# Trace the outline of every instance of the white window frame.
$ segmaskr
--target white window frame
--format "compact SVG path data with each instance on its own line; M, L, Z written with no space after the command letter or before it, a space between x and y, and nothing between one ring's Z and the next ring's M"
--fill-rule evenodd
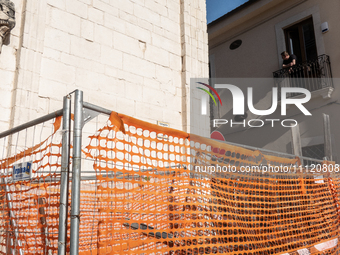
M325 54L325 46L322 34L321 27L321 21L320 14L318 6L314 6L304 11L289 18L280 22L275 25L276 38L277 42L277 55L280 56L281 52L285 51L286 47L284 29L299 22L311 17L313 18L314 31L315 35L317 51L318 55ZM281 57L278 58L279 64L278 62L279 67L282 66L282 61Z

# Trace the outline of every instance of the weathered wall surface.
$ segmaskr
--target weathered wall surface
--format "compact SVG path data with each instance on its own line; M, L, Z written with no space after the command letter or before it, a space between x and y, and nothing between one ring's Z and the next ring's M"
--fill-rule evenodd
M20 33L22 17L23 2L19 1L14 1L16 8L16 24L10 35L5 38L4 42L0 56L0 110L1 108L0 117L0 130L4 130L8 129L10 121L11 115L12 103L12 96L13 88L17 75L16 69L17 65L16 56L18 55L18 51L20 43Z
M188 107L187 89L190 77L208 77L208 55L205 0L69 0L44 0L40 1L26 0L15 0L17 24L10 37L11 43L3 47L3 52L0 56L0 65L1 81L1 98L0 107L4 110L0 113L1 129L6 129L61 108L63 96L76 89L84 90L84 100L103 107L154 123L158 120L170 123L170 127L183 130L190 129L187 113Z

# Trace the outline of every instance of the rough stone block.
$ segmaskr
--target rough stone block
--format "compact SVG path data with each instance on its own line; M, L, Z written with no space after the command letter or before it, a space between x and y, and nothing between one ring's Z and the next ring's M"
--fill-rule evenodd
M87 11L88 7L88 5L80 1L76 0L67 0L66 3L66 11L70 13L74 14L82 18L87 19L88 17Z
M9 129L9 118L4 118L4 120L1 114L0 115L0 130L5 131ZM3 152L3 144L0 144L1 152ZM3 155L2 157L4 157Z
M60 61L61 52L58 50L52 49L48 47L44 47L44 58L46 58Z
M114 30L124 34L125 32L125 21L124 21L118 17L107 13L104 13L104 23L105 27L107 27Z
M94 41L94 23L90 21L83 19L81 21L81 37L82 37L90 41Z
M139 40L136 39L118 32L114 32L113 35L113 47L118 50L124 52L140 57L143 57L143 50L139 45Z
M105 65L97 62L92 61L91 64L91 70L94 72L101 74L105 74Z
M0 70L13 71L17 70L16 69L16 50L11 47L9 47L5 45L3 45L0 59Z
M145 0L145 6L153 12L155 12L162 16L166 16L168 15L168 11L167 10L166 4L162 4L154 0Z
M116 100L116 109L113 110L130 116L137 116L136 111L137 108L138 110L137 102L135 102L126 98L117 97Z
M181 44L169 39L162 36L156 35L158 34L153 34L152 37L152 44L157 47L159 47L169 52L177 55L181 55Z
M126 24L126 35L127 35L131 37L135 38L144 42L149 43L151 42L151 31L149 31L143 28L133 24L127 23Z
M112 47L112 41L113 37L112 34L113 34L112 30L101 25L97 25L96 23L95 28L95 35L94 40L100 44L102 45L106 45Z
M165 94L164 92L160 90L156 90L148 87L143 87L143 102L146 103L153 105L162 106L166 105L164 103Z
M88 10L88 20L98 24L103 25L104 23L104 12L101 10L91 7L89 7Z
M172 83L172 70L170 68L158 65L156 65L156 76L157 80L161 82L163 84L171 85Z
M123 63L123 54L122 52L107 46L101 46L100 53L100 62L103 64L121 69L122 69Z
M145 5L145 0L131 0L131 2L133 2L135 4L143 6Z
M80 36L80 18L75 15L69 13L55 8L51 8L50 13L50 18L49 16L50 21L50 25L55 28L63 31L73 35Z
M180 55L176 55L171 53L169 55L169 65L172 70L180 71L181 69L182 62L181 57Z
M110 4L107 2L102 1L104 0L93 0L93 7L100 10L115 16L118 16L118 9L117 7Z
M163 121L163 111L162 107L156 106L138 102L136 102L136 111L135 113L138 118L144 120L144 121L148 121L155 124L157 123L157 119L159 121Z
M146 77L143 77L143 86L152 88L158 90L156 89L160 89L160 85L161 85L159 81L155 79L151 79Z
M129 0L110 0L110 4L113 6L114 6L119 9L124 11L125 12L132 14L133 14L133 11L134 3Z
M38 96L38 104L37 113L40 115L42 115L48 111L49 113L49 98Z
M72 36L71 39L71 54L73 54L76 56L81 57L87 59L95 60L99 58L100 54L100 50L101 48L100 44L99 44L95 42L91 42L79 37Z
M124 10L119 10L119 16L117 16L127 24L132 24L140 26L139 23L139 21L142 19L138 19L140 18L134 15L123 11Z
M100 106L106 106L104 107L113 111L117 111L117 97L109 93L100 93L100 96L98 96L98 92L96 91L93 92L95 93L90 93L89 96L88 101L92 103L93 104Z
M180 1L174 0L167 0L167 7L172 10L176 12L176 13L180 13Z
M45 34L44 45L52 49L69 53L70 51L70 37L67 33L52 27L46 27L45 30Z
M72 91L70 87L67 86L67 85L60 82L51 80L47 78L43 78L40 80L39 91L39 96L44 97L46 97L58 100L62 100L63 96L64 96L71 91Z
M134 74L150 78L154 78L155 76L155 64L143 59L127 54L124 54L123 57L123 70Z
M176 23L180 24L180 13L177 12L169 8L168 9L168 14L167 16L168 18Z
M169 122L171 127L176 126L181 126L182 122L182 115L180 111L177 111L168 109L164 109L162 118L165 122Z
M141 19L143 19L153 24L159 24L161 20L161 16L157 12L150 10L148 6L143 6L145 7L138 5L134 5L134 12L133 14L137 17Z
M175 94L172 95L166 94L165 101L165 105L166 109L173 111L175 111L180 112L182 109L182 97L181 99L180 95Z
M11 90L5 90L7 89L0 88L1 99L0 102L1 111L5 109L9 109L11 108L11 104L12 94ZM3 115L2 112L1 115Z
M64 10L65 10L66 6L66 0L57 0L59 1L51 0L46 0L47 4L54 7ZM30 2L35 2L33 1L27 1Z
M92 70L92 63L97 63L90 60L75 56L76 55L73 55L65 53L61 53L60 60L63 63L70 66L82 68L88 70Z
M110 93L110 94L115 96L116 97L125 97L125 82L114 77L112 77L104 75L100 75L99 78L99 80L94 84L93 85L98 87L98 90L103 93Z
M66 84L73 84L75 81L75 67L63 64L63 63L58 62L49 59L43 58L42 61L42 67L41 74L42 78L46 78L47 79L52 80Z
M169 52L166 50L150 45L146 48L145 54L145 58L150 61L157 64L164 66L169 66Z
M132 83L139 84L143 84L144 82L144 77L140 75L133 74L133 73L122 70L117 70L116 74L116 78Z
M109 66L105 65L104 68L104 73L105 75L119 78L118 76L118 72L121 71L116 68Z

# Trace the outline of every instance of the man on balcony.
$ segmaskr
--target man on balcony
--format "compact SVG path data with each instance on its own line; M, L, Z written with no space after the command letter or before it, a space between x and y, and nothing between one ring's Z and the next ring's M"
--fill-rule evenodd
M303 87L302 83L301 85L300 82L301 82L300 79L295 79L297 78L301 78L300 74L298 72L294 67L296 67L296 65L297 57L293 54L290 55L287 51L285 51L281 53L281 56L283 60L282 68L285 69L290 78L292 78L290 81L290 86L293 87Z
M290 73L292 70L292 68L295 64L296 66L296 56L294 54L290 55L289 54L287 51L285 51L281 53L282 59L283 59L283 63L282 67L285 68L289 68Z

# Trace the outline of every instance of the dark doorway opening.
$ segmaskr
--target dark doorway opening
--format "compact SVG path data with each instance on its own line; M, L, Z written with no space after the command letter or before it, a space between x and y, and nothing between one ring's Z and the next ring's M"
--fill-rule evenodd
M315 37L313 21L312 16L310 18L284 29L286 44L286 48L289 53L296 55L297 59L297 64L299 64L310 60L314 60L318 57Z

